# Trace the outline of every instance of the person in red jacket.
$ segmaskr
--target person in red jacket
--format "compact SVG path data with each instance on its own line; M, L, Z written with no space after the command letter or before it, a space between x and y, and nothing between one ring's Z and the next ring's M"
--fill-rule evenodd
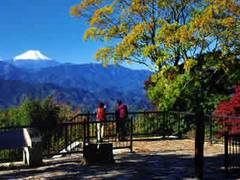
M117 113L117 119L116 117L117 123L117 125L118 137L120 141L125 140L126 136L126 129L125 125L128 117L128 112L127 105L123 104L121 100L118 100L117 103L118 105L116 115Z
M98 108L97 107L97 112L96 119L98 123L97 124L97 140L98 142L102 142L103 134L104 136L104 124L102 123L105 119L105 113L104 104L101 102L100 101Z

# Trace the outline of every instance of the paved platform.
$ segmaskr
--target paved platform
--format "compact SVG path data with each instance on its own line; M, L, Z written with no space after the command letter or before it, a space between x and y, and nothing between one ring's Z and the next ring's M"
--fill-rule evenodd
M135 153L130 153L124 150L115 152L115 157L116 163L107 165L83 165L81 159L81 155L76 154L69 157L60 158L45 160L43 167L33 168L1 169L0 174L0 179L121 179L164 179L194 179L193 152L192 145L193 147L193 141L189 140L185 141L173 140L172 141L134 142L135 143L134 147ZM217 145L210 146L206 145L205 170L205 174L204 179L226 179L223 167L223 162L222 145L215 146ZM228 179L240 179L240 174L236 174Z

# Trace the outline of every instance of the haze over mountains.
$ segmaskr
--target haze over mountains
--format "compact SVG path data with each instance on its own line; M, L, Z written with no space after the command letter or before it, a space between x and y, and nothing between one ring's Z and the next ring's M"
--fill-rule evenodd
M0 61L0 107L5 108L18 105L27 97L36 98L44 98L50 95L54 96L55 99L61 102L67 103L75 107L80 106L83 110L87 110L91 111L96 108L98 101L102 100L111 107L114 107L116 100L121 99L129 105L130 109L134 110L141 109L145 109L149 108L149 104L145 96L144 87L144 80L146 80L150 74L150 72L145 70L133 70L120 66L118 67L110 65L107 69L98 64L71 64L69 63L61 64L38 51L34 50L30 50L17 56L10 60L6 60Z

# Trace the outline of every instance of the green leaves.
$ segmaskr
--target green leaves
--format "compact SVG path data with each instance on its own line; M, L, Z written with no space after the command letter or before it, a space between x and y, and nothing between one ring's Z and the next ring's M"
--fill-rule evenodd
M153 82L153 86L147 87L147 92L148 98L156 104L160 110L168 110L173 108L177 100L182 94L182 93L186 91L186 86L190 78L189 74L187 74L177 75L177 70L170 66L166 67L166 66L163 67L161 71L152 75L151 80Z
M49 97L44 100L40 101L41 100L36 100L26 99L19 107L13 108L3 111L0 112L0 120L1 126L12 126L29 125L46 127L51 129L53 127L58 123L59 123L67 119L66 114L61 113L64 111L65 113L65 108L55 103L53 99Z

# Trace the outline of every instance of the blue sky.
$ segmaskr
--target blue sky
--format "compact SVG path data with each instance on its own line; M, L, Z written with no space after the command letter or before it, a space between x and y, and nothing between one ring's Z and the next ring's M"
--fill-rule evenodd
M58 60L60 62L85 63L90 63L94 62L94 54L98 48L102 47L104 43L93 41L89 41L85 42L83 39L83 35L85 30L88 26L81 20L79 18L73 17L69 14L70 7L81 1L79 0L0 0L0 57L4 59L9 59L28 50L39 50L44 54L51 58ZM132 68L143 68L133 64Z

